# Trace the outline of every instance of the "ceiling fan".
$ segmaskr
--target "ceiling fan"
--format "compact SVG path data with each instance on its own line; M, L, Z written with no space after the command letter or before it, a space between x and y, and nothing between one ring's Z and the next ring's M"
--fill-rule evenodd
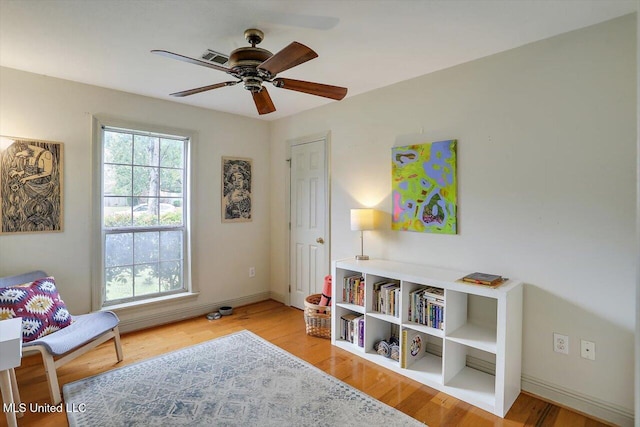
M232 76L238 80L223 82L170 94L171 96L182 97L237 84L242 82L245 89L251 92L254 101L259 114L266 114L277 111L263 82L271 83L276 87L305 93L337 100L343 99L347 93L347 88L305 81L275 77L281 72L301 64L317 57L317 53L308 47L295 41L290 44L275 54L255 46L263 40L265 34L257 29L247 29L244 34L251 47L243 47L233 50L227 59L228 67L215 63L189 57L164 50L151 50L152 53L222 71Z

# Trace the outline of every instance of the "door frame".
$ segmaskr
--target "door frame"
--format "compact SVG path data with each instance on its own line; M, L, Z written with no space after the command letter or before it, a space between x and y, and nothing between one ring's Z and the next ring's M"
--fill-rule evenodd
M291 182L292 174L291 165L292 147L318 141L323 141L325 150L325 211L325 244L324 244L328 275L331 274L331 223L330 219L331 207L331 182L330 147L331 149L330 131L319 133L293 139L287 140L286 166L288 170L285 189L287 195L286 202L286 210L287 214L285 228L287 230L286 249L287 256L286 259L287 284L286 299L286 305L291 307L291 277L292 273L291 268L291 236L292 232L291 221L291 211L292 207L291 200Z

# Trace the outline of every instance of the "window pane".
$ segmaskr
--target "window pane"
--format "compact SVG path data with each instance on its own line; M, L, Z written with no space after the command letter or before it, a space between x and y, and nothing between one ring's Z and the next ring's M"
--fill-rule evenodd
M106 296L107 300L115 300L133 297L133 267L117 267L115 268L108 268L105 270L106 290Z
M131 134L109 131L105 131L103 143L104 145L104 162L107 163L131 164L132 160L132 145L133 137Z
M158 262L159 258L159 232L142 232L138 233L135 233L134 240L134 263L137 264Z
M183 233L180 231L168 231L160 233L160 261L175 260L181 260L182 258Z
M180 140L164 139L160 139L160 166L170 168L184 168L184 162L183 158L184 152L184 142Z
M182 261L170 261L166 262L160 262L160 280L161 290L164 292L183 289L182 274Z
M158 218L159 202L157 198L136 198L137 203L133 208L133 224L136 226L154 226L158 224Z
M163 197L182 197L183 181L183 170L179 169L168 169L160 168L160 192Z
M170 198L162 198L159 205L160 219L160 225L181 225L183 216L183 210L181 206L180 206L182 199Z
M133 164L138 165L155 166L159 166L159 138L154 137L134 135L134 153Z
M104 224L105 227L115 227L130 226L132 223L132 213L130 203L130 197L105 197L103 206Z
M132 196L132 169L130 166L107 164L104 167L104 176L103 180L104 196Z
M138 196L158 197L159 179L159 168L133 166L133 195Z
M137 131L114 130L104 129L103 134L103 160L101 182L103 194L103 229L106 233L103 251L105 301L141 300L160 293L173 292L185 289L184 272L185 236L184 215L187 191L185 162L188 140L139 135ZM136 227L125 234L113 228Z
M105 250L105 267L128 266L133 264L133 233L124 233L122 234L110 234L106 235Z
M139 265L135 267L135 276L134 280L135 286L135 296L157 293L160 293L158 271L158 264L147 264L145 265Z

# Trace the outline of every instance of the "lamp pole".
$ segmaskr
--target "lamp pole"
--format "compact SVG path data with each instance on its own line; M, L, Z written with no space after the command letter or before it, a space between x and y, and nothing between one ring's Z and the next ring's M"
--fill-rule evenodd
M356 255L356 259L359 260L369 260L369 256L368 255L364 255L363 246L363 236L364 230L360 230L361 234L361 255Z

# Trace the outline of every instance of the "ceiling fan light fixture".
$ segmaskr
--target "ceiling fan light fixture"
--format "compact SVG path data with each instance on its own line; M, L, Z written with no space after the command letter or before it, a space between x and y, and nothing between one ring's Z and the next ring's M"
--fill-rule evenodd
M245 76L247 77L243 77L244 88L252 92L259 92L263 89L262 84L263 80L261 78L252 76Z

